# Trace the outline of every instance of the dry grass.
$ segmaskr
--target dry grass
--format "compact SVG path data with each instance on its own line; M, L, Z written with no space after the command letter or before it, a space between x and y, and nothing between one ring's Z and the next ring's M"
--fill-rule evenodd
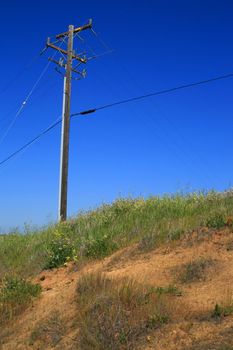
M66 332L66 324L58 311L54 311L50 317L39 322L34 329L31 334L30 338L29 343L31 346L35 346L39 349L41 350L46 349L49 347L55 347L62 339Z
M170 321L173 317L171 305L171 300L177 289L171 288L152 288L129 279L125 278L115 280L107 278L101 273L85 274L78 282L77 291L79 336L79 348L83 350L87 350L91 349L96 350L104 350L136 349L137 341L147 335L155 329Z
M228 343L224 342L224 344L221 342L217 342L213 341L215 342L203 342L205 343L195 345L188 349L186 350L233 350L233 345L232 345Z
M226 289L225 293L222 298L221 302L220 302L216 304L212 314L212 317L216 319L222 319L227 316L229 316L233 314L233 295L232 288L227 288L229 289Z

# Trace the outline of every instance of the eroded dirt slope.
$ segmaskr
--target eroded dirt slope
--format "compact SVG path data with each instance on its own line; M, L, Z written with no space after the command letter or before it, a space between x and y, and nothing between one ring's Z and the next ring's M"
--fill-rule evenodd
M218 350L233 349L233 317L229 315L220 319L212 319L211 315L216 304L221 304L232 299L233 295L233 235L230 229L225 229L221 231L213 231L204 228L196 232L189 233L185 238L172 244L166 245L147 253L139 251L136 245L122 250L99 262L94 262L82 267L71 263L66 267L50 271L44 271L36 278L36 282L40 283L43 289L41 297L28 309L5 329L0 331L2 342L1 350L54 349L77 349L78 331L75 321L75 316L78 311L78 305L76 295L76 288L79 277L82 273L99 270L114 278L127 276L141 282L145 282L153 286L162 286L175 285L183 293L176 298L172 306L174 316L173 321L157 329L148 337L143 338L137 346L141 350L147 350L151 349L160 350ZM179 275L182 268L185 264L202 259L211 263L207 268L203 277L198 280L190 281L181 281ZM37 331L40 335L35 342L33 336ZM52 326L48 322L52 322Z

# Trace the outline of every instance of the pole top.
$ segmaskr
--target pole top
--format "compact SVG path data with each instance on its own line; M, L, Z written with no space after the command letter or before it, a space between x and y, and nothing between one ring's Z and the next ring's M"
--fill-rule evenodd
M73 30L74 33L78 33L82 31L87 29L91 29L92 27L92 23L93 23L92 19L89 19L89 22L86 24L80 27L74 28L74 26L73 25L69 25L69 30L70 30L74 29ZM68 36L69 32L66 32L56 35L56 38L59 39L63 37Z

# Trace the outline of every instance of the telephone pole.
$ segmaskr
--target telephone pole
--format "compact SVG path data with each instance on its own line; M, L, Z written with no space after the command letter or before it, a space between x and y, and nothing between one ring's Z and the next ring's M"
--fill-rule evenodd
M67 49L65 50L58 46L50 42L50 38L48 38L47 43L47 47L53 48L53 49L58 51L62 56L59 61L55 61L54 59L50 58L51 61L55 63L59 66L65 68L63 97L62 118L61 144L60 159L60 171L59 194L59 202L58 221L66 221L67 217L67 204L68 182L69 147L70 123L71 88L72 76L72 72L77 73L83 77L85 77L86 70L84 70L81 72L73 68L73 60L79 61L77 66L87 63L86 57L81 57L75 54L74 49L73 51L74 34L78 33L84 30L92 28L92 20L89 20L89 23L81 27L76 28L72 25L70 25L68 31L57 35L56 38L58 41L62 40L61 45L68 37Z

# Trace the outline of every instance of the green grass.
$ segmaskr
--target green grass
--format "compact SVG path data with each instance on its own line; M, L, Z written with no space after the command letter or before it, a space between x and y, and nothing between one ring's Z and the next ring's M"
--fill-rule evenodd
M212 315L213 318L222 318L233 314L233 303L231 302L232 303L228 303L228 305L222 305L216 304L213 312Z
M166 294L176 296L182 296L182 291L175 286L174 285L170 285L166 287L151 287L149 291L152 293L155 293L160 296Z
M120 199L109 205L104 205L96 210L84 213L64 223L51 226L38 232L28 232L24 234L16 233L5 235L0 235L0 279L9 274L15 273L24 278L32 277L45 268L52 268L60 266L70 260L82 261L102 258L121 248L134 243L139 243L138 248L143 251L151 250L166 242L172 242L181 238L185 232L203 226L218 228L222 227L229 216L233 215L233 197L231 191L227 194L210 193L204 193L158 197L132 199Z
M37 284L33 284L23 279L16 277L12 276L8 276L3 279L0 283L0 326L10 320L15 316L19 314L24 310L25 310L32 300L39 295L41 291L41 287Z

